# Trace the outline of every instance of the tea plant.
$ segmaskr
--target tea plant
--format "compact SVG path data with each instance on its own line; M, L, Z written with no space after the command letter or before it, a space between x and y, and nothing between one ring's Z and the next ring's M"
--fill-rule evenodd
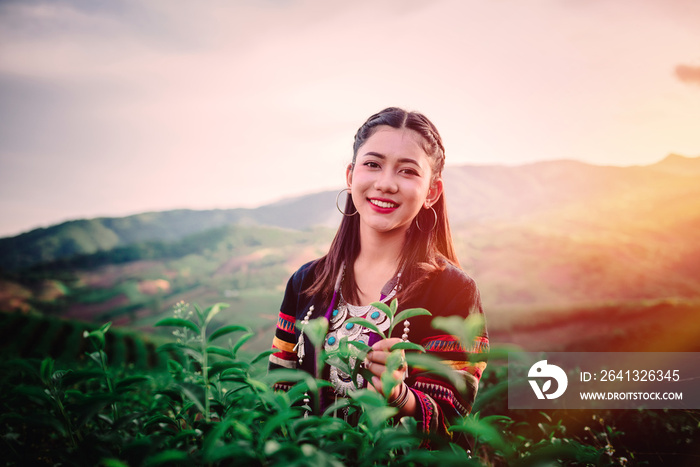
M5 466L35 464L135 466L180 465L475 465L505 463L512 465L527 465L558 460L565 464L614 464L621 459L609 451L617 433L613 430L590 431L592 438L568 436L563 423L543 419L539 425L521 422L501 414L482 415L477 404L475 413L450 427L451 433L468 435L473 441L471 454L450 439L430 437L420 432L413 417L395 420L396 412L379 393L360 388L320 412L315 394L330 383L300 371L281 369L265 373L264 364L271 350L250 357L239 351L254 334L248 328L233 324L210 330L214 317L227 305L219 304L203 309L179 303L172 318L163 319L156 325L173 327L174 341L159 347L167 361L167 370L142 371L125 367L112 368L105 350L105 336L110 330L109 323L84 335L92 346L87 365L61 368L51 359L38 360L18 359L3 361L0 376L2 393L1 442ZM325 353L322 346L328 324L323 319L311 321L304 331L316 350L320 365L332 358L355 376L364 369L358 365L367 349L345 340L335 353ZM458 382L452 370L434 358L400 344L386 364L391 368L399 367L404 350L409 364ZM484 325L474 320L433 319L435 325L467 341ZM502 387L497 383L484 388L477 399L485 401L502 399ZM271 388L279 381L296 383L288 392L275 391ZM393 319L404 317L393 304L388 307ZM386 392L396 382L390 377L381 380ZM421 448L429 440L434 451Z

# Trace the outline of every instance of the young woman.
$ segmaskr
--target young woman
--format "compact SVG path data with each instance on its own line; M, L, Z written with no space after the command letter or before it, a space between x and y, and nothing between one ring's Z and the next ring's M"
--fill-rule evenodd
M281 307L269 367L299 368L316 375L314 348L300 336L302 328L309 320L324 316L329 320L329 330L324 345L327 350L335 349L342 338L364 342L372 347L364 363L373 376L369 382L359 381L371 390L382 392L380 381L391 346L403 340L417 343L452 367L467 382L468 394L459 394L451 384L441 378L402 367L395 373L401 383L388 396L389 403L400 409L398 416L413 416L425 432L445 434L450 419L467 415L471 409L485 362L471 363L468 354L488 351L488 340L486 331L466 348L453 337L430 327L432 317L483 313L476 283L459 268L448 222L441 175L445 160L442 140L435 126L422 114L395 108L388 108L368 118L355 135L352 163L347 167L346 176L348 194L341 224L327 255L303 266L290 278ZM404 322L402 338L380 339L379 335L362 326L346 322L351 317L365 318L384 331L390 326L385 314L369 304L379 301L387 303L397 297L400 309L424 307L433 315L416 317ZM354 388L350 376L328 364L321 372L333 385L320 398L323 407ZM277 389L289 389L288 383L278 383Z

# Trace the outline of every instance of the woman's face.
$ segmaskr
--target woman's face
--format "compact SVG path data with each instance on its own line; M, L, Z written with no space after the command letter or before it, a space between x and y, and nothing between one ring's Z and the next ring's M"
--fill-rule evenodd
M421 208L431 206L437 201L442 192L442 179L433 180L430 158L422 148L422 136L410 129L397 129L384 125L377 127L373 135L358 149L354 168L348 166L347 181L354 204L360 217L362 229L367 228L382 233L400 231L405 232Z

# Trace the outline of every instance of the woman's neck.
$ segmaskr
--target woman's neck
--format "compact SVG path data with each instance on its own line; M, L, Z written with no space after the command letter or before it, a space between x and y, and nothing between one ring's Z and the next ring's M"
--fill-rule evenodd
M354 263L355 282L359 289L358 294L361 304L367 304L380 299L380 292L383 287L396 273L398 269L405 240L405 231L382 233L369 229L363 230L361 226L360 238L361 242L360 252Z
M406 237L405 229L399 229L389 232L379 232L361 225L360 230L360 251L357 260L377 266L384 264L391 264L396 268L399 264Z

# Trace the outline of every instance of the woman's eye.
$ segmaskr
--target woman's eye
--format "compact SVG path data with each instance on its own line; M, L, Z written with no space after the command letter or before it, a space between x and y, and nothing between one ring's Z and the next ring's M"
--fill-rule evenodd
M409 175L413 175L417 176L418 174L418 172L414 169L409 168L405 168L400 171L401 172Z
M380 165L373 161L368 161L363 164L366 166L372 168L378 168L379 166Z

